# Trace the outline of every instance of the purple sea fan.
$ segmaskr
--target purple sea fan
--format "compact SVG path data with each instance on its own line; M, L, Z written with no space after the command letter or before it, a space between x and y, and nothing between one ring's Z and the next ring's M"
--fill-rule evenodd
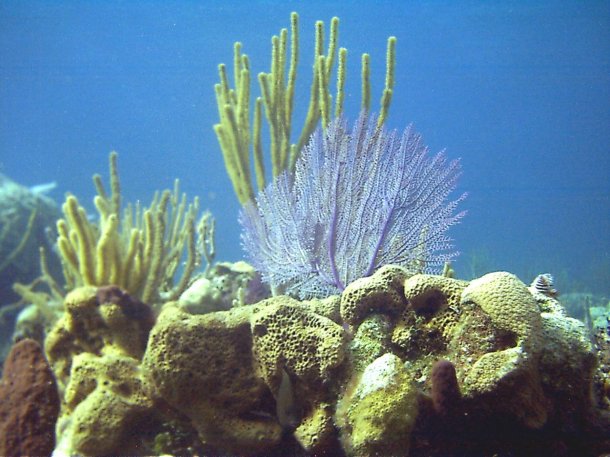
M431 158L419 135L409 125L402 135L377 127L377 117L361 114L350 132L343 117L333 121L324 132L318 128L296 162L295 174L283 173L258 194L255 202L250 202L241 210L242 240L249 260L276 293L285 293L302 298L321 297L340 292L353 280L369 275L383 265L392 264L402 265L416 272L433 272L458 253L448 251L453 247L445 231L463 217L465 212L455 213L456 207L466 194L452 201L447 201L461 173L459 161L455 160L448 163L442 151Z

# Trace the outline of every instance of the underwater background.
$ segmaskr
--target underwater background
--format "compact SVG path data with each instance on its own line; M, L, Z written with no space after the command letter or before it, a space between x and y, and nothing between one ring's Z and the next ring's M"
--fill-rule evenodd
M218 118L213 86L218 81L218 63L232 63L234 41L241 41L255 72L268 71L271 35L288 26L291 10L300 13L301 46L295 110L297 126L305 116L311 75L314 21L340 17L339 45L349 49L345 113L355 119L360 105L360 55L370 53L374 108L383 87L387 36L397 36L396 83L387 126L401 130L412 121L433 153L446 147L448 158L462 157L463 174L456 193L470 193L461 207L469 211L462 223L449 231L461 253L454 266L459 277L468 279L495 270L512 271L528 284L538 273L551 272L560 291L582 290L610 295L610 1L401 1L258 1L254 2L4 1L0 4L0 172L27 186L56 181L58 186L49 194L59 203L66 191L74 194L93 211L93 172L107 176L109 151L118 151L124 201L149 202L155 190L171 187L176 176L189 196L199 195L217 219L217 258L224 261L242 259L237 219L238 207L212 126Z

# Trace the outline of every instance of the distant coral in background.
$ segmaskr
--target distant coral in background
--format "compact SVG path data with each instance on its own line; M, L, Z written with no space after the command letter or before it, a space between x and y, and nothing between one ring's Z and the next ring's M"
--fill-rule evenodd
M43 193L53 188L54 184L36 186L29 188L15 182L8 177L0 173L0 363L6 356L13 342L13 329L20 323L24 306L32 302L30 296L26 299L20 300L20 294L13 289L13 285L16 281L29 282L33 286L41 282L43 276L52 282L61 277L61 267L58 256L53 252L53 226L62 213L55 202ZM28 311L28 320L37 322L33 325L21 326L16 333L23 337L33 337L41 343L44 332L44 322L55 313L48 304L55 300L52 293L46 291L35 297L40 307L35 306ZM38 254L42 249L45 260L42 270Z
M452 201L448 200L460 174L459 161L448 162L442 152L430 157L419 135L409 126L401 136L378 126L378 118L362 113L350 131L344 118L333 121L325 131L318 129L299 157L294 175L287 173L280 175L251 202L244 206L240 218L243 227L242 240L250 261L274 289L301 297L325 296L342 291L351 281L370 275L383 265L402 265L415 272L438 272L443 264L455 256L445 231L463 217L465 212L455 213L456 206L464 199L465 194Z
M38 260L39 247L44 246L47 250L51 250L52 240L49 232L61 214L59 207L49 198L35 188L28 188L13 181L7 176L0 174L0 306L7 305L17 300L18 296L12 289L12 284L16 281L31 281L40 275L40 266ZM57 276L61 276L61 267L56 257L50 257L49 262L50 271Z

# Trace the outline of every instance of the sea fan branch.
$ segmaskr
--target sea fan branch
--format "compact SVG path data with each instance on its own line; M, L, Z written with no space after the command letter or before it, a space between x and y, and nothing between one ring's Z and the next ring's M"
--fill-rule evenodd
M459 160L448 162L443 151L431 157L419 136L410 125L401 135L378 126L378 119L363 112L350 131L343 117L331 122L325 131L318 129L303 150L292 174L284 173L277 178L243 208L240 218L243 227L242 242L250 260L275 290L303 297L322 296L338 292L355 279L372 274L378 268L387 264L403 265L416 271L432 271L458 254L451 251L451 239L446 236L447 229L461 220L465 212L454 213L466 194L448 202L460 175Z

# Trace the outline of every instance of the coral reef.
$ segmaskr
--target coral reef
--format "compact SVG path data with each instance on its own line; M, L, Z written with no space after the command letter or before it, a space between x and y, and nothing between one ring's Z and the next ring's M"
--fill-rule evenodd
M45 342L45 349L58 381L61 392L69 380L74 358L79 354L86 353L100 356L106 353L114 353L137 359L142 357L147 341L149 332L154 322L153 314L150 307L132 298L115 285L103 288L85 287L76 289L68 294L64 302L64 314L49 333Z
M176 304L169 303L164 308L152 333L143 363L143 369L151 391L192 420L203 443L236 453L255 453L270 449L279 442L282 436L282 425L272 417L277 411L274 398L278 398L283 371L289 372L292 380L289 388L300 394L299 419L304 418L303 427L298 431L303 441L315 439L330 424L330 415L324 412L329 409L320 406L319 400L330 396L325 387L330 384L332 370L341 364L343 357L343 328L327 318L317 314L289 297L277 297L259 303L201 315L192 315L185 312ZM197 392L207 392L204 397Z
M287 297L276 297L262 302L256 309L251 319L251 324L253 339L253 350L261 375L269 386L278 386L281 375L279 370L286 369L310 388L317 390L330 381L332 369L341 364L345 355L343 351L344 341L344 330L340 325L303 307L296 301Z
M469 283L462 293L462 302L473 303L489 316L491 325L497 342L495 350L481 355L469 368L468 373L463 380L463 392L466 397L489 395L494 409L516 418L528 427L535 428L541 427L547 420L548 410L540 383L537 361L541 350L542 336L542 327L540 313L536 302L526 286L514 275L502 272L488 274ZM497 398L506 398L510 395L511 401L498 402ZM514 384L519 384L523 387L515 393Z
M99 356L88 353L82 353L75 356L72 362L69 380L64 392L62 413L57 425L58 444L57 449L65 455L71 455L76 452L81 455L115 455L124 453L130 446L134 431L140 425L150 421L150 416L154 416L153 402L144 389L138 360L118 354L109 353Z
M57 242L54 248L60 255L61 267L45 245L50 238L48 234L41 240L39 224L49 219L49 207L55 207L42 196L31 196L24 190L13 184L7 184L12 200L20 196L24 203L33 207L23 240L3 261L0 270L11 264L18 254L32 243L39 243L40 275L29 284L17 282L11 286L22 300L0 312L0 325L8 327L4 321L17 318L18 325L13 331L13 339L31 337L41 342L60 315L65 294L83 286L100 287L116 285L143 301L153 305L177 298L186 290L196 269L205 261L209 271L215 258L215 221L208 211L196 222L199 207L198 198L188 205L185 193L180 195L178 179L172 192L168 190L156 194L149 208L129 204L121 211L121 196L116 151L109 155L110 173L110 193L107 192L99 175L94 175L93 180L98 193L94 200L99 218L95 223L73 195L68 195L62 207L65 218L50 222L57 227ZM9 234L12 224L5 224L0 235L0 254L5 235ZM63 273L63 283L57 282L53 275L55 263ZM15 279L10 273L2 278ZM27 279L27 275L20 275L19 280ZM4 177L0 177L0 184L4 183Z
M57 380L62 402L62 409L56 428L58 448L67 454L96 455L109 455L128 448L129 434L141 422L153 415L152 402L143 387L139 365L148 340L148 334L154 323L153 310L116 286L108 286L99 288L89 287L78 288L69 293L64 300L64 313L47 336L45 344L45 349Z
M388 38L385 81L379 117L370 116L369 55L362 56L362 114L352 131L341 121L345 94L347 50L338 48L338 18L332 18L326 52L323 22L316 23L311 93L302 131L293 144L293 110L299 47L298 15L292 13L290 30L273 37L271 70L258 76L261 93L250 110L250 60L235 43L233 89L224 64L219 67L220 83L215 86L220 120L214 127L232 184L249 222L242 240L250 253L273 258L274 279L259 265L215 263L214 220L208 212L197 222L198 200L189 204L177 186L156 195L148 208L128 205L122 210L116 152L110 155L110 192L95 175L97 222L92 221L74 195L67 195L57 227L65 287L54 281L46 249L40 250L42 278L14 288L30 306L21 313L16 337L45 338L44 350L30 338L16 343L7 361L0 387L0 455L117 455L346 456L386 455L412 457L507 456L591 457L610 453L610 334L606 323L581 322L569 316L559 301L550 274L539 275L529 287L509 272L495 272L467 281L458 280L447 262L441 276L422 274L452 256L438 252L449 246L444 231L463 216L453 212L462 197L446 203L460 170L456 161L447 165L440 154L429 160L418 136L407 130L401 139L383 129L393 92L396 39ZM0 273L7 272L41 235L37 224L42 213L37 201L16 217L0 200L0 252ZM273 183L266 187L262 146L263 112L268 123ZM334 102L329 87L335 64L337 80ZM251 167L261 194L255 203ZM582 302L584 315L592 318L590 302ZM193 275L205 260L207 266L197 279ZM326 297L300 301L283 292L299 297Z
M49 456L53 450L55 443L54 429L60 406L54 378L41 347L36 341L24 339L14 345L4 365L3 376L0 382L0 455L10 457L25 456Z
M397 315L404 309L406 302L403 291L404 280L410 275L408 271L402 267L389 265L382 267L371 276L358 279L347 286L341 296L341 318L348 325L355 327L369 314L378 313L393 315Z
M381 314L371 314L361 322L349 343L348 355L350 359L351 369L353 373L362 373L366 367L376 359L386 353L390 352L392 349L390 333L393 325L392 320L389 316Z
M213 306L187 306L179 301L167 302L155 322L149 308L117 288L82 288L67 296L65 315L47 339L47 351L59 381L63 407L57 426L57 450L84 455L114 454L128 448L133 455L156 453L230 455L366 455L439 456L486 455L593 456L610 449L604 435L610 425L610 406L603 399L605 377L596 374L597 351L584 324L566 316L556 299L522 283L512 273L495 272L469 282L447 277L421 274L410 276L406 269L392 265L349 285L342 295L302 302L287 296L276 296L247 305L234 292L248 286L248 268L227 264L217 270L231 298L220 311Z
M160 314L157 323L152 332L142 366L150 390L174 408L189 417L203 442L218 447L226 452L255 454L269 449L281 439L281 426L271 418L272 409L265 412L264 398L270 394L266 385L255 371L250 324L250 317L256 305L247 306L201 315L191 315L169 302Z
M181 295L178 300L181 307L193 314L203 314L209 312L227 310L235 306L254 303L270 296L270 290L262 283L260 275L252 266L243 261L233 262L222 262L214 264L203 274L195 278L189 286Z
M356 456L369 455L408 455L410 440L410 434L415 424L418 412L418 393L413 379L400 358L393 354L387 352L367 366L362 373L357 375L356 379L351 381L355 385L348 385L346 393L338 403L336 417L337 426L341 429L341 441L347 454Z
M607 328L603 330L598 330L593 336L593 342L597 351L596 355L598 368L595 373L594 383L593 381L594 390L593 394L597 402L598 407L603 410L610 411L610 321Z

